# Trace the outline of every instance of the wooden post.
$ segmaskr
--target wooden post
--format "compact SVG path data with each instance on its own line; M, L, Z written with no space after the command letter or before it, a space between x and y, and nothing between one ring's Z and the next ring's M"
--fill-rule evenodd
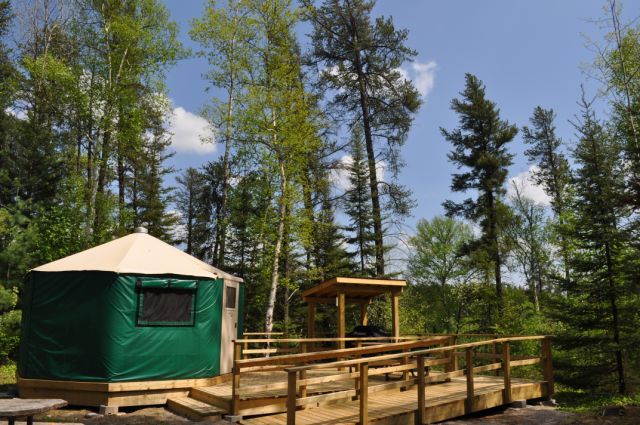
M508 341L503 344L503 368L504 385L503 400L504 404L510 403L512 401L511 384L511 377L510 354L510 345Z
M295 425L296 421L296 412L297 390L297 380L296 371L291 371L293 372L288 372L287 403L286 402L287 410L287 425Z
M239 345L234 343L234 362L232 368L232 394L231 411L234 416L239 416L239 397L238 392L240 384L240 370L236 360L240 360L241 352Z
M307 397L307 386L302 384L299 388L299 398L303 398ZM299 379L301 380L306 379L307 375L305 370L299 372ZM302 409L306 408L303 405Z
M459 368L459 361L458 356L455 351L455 350L456 349L452 350L452 359L453 357L452 371L457 371ZM454 345L458 344L457 343L457 336L454 336L453 335L451 344Z
M423 355L419 355L417 361L417 375L418 383L417 396L418 400L417 401L416 424L419 425L424 425L425 407L425 399L426 395L425 382L425 363Z
M543 368L543 375L546 382L547 388L547 398L551 398L554 393L554 384L553 367L552 358L551 341L550 337L545 337L542 341L542 346Z
M355 378L354 379L354 384L356 392L356 394L353 398L353 400L357 400L359 397L359 392L360 378L359 376ZM360 348L362 347L362 343L359 339L355 344L356 344L356 348ZM357 364L354 366L355 372L360 372L360 366L361 365ZM361 356L357 354L356 358L361 358ZM349 372L351 372L351 368L349 368Z
M465 402L465 414L469 414L473 412L474 387L473 364L473 348L467 348L465 352L466 372L467 396Z
M243 347L243 351L241 357L242 358L244 359L248 357L249 356L244 353L247 349L248 351L249 346L248 342L245 341L249 338L246 336L244 336L244 340L245 340Z
M360 382L359 413L359 425L369 425L368 408L368 363L366 362L360 365Z
M345 338L346 330L345 313L346 315L346 300L344 292L339 292L338 295L338 338ZM338 349L345 349L345 342L340 340Z
M392 318L393 322L392 331L394 337L400 337L400 330L399 307L399 292L392 292ZM395 342L399 342L396 339Z
M406 366L409 362L409 354L410 350L406 349L402 351L407 354L406 356L401 359L401 364ZM409 376L409 372L405 369L402 373L402 379L403 381L407 381ZM407 387L401 387L401 391L405 391L409 388Z
M368 323L368 301L360 304L360 319L361 325L366 326Z
M492 344L493 350L493 354L495 355L499 354L498 349L498 343L493 342L495 343ZM496 369L494 372L496 377L500 375L500 369ZM497 357L492 360L494 361L492 362L496 362Z
M307 338L315 338L315 321L316 307L316 303L312 301L308 301L308 305L307 328ZM309 349L311 351L315 350L313 344L310 344Z

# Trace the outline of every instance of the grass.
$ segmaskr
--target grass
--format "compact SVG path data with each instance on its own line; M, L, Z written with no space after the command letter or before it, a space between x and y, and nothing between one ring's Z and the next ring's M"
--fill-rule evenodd
M583 414L600 414L605 406L640 406L640 394L629 396L623 396L618 394L602 393L595 393L583 390L575 389L556 384L556 391L554 397L562 410Z

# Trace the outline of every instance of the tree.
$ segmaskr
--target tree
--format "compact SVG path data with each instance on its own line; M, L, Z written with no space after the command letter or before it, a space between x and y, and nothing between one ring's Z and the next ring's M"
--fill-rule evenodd
M550 253L551 249L549 227L547 223L545 206L537 203L524 195L523 188L513 181L514 195L510 197L510 203L514 214L514 218L506 230L513 247L511 252L517 271L521 272L525 279L536 311L540 311L540 294L548 285L548 278L552 269Z
M430 329L435 332L455 332L459 330L461 302L460 292L464 292L461 287L467 284L474 274L474 270L470 266L469 260L462 253L463 247L473 239L472 229L466 223L446 217L435 217L430 220L421 219L418 223L416 235L408 241L412 249L408 262L408 274L412 283L413 290L428 311Z
M460 216L479 224L482 233L480 238L469 245L469 250L484 253L492 264L497 296L501 301L503 285L501 268L503 263L501 248L502 231L509 219L509 213L502 200L506 192L504 187L508 172L507 167L512 164L513 155L508 152L507 147L517 133L517 127L501 119L496 104L486 99L484 85L478 78L470 74L466 74L465 90L461 93L462 99L452 99L451 107L459 116L460 127L451 131L441 128L441 132L445 139L453 145L453 149L448 156L449 160L459 168L465 167L467 171L453 175L451 190L455 192L477 191L477 199L468 198L462 202L457 203L449 200L443 204L449 216Z
M610 136L595 116L590 103L582 97L580 121L575 124L579 140L573 155L577 168L573 182L575 199L571 206L575 216L570 224L575 249L570 261L574 277L561 287L567 294L557 307L556 313L566 326L561 342L575 360L571 367L572 373L570 378L573 384L607 388L614 382L619 394L625 394L628 389L625 360L639 341L634 320L638 307L638 300L631 289L636 265L623 224L629 216L629 211L621 201L625 183L625 171L622 159L622 147L619 141Z
M176 206L181 216L181 223L184 229L181 240L186 246L184 251L191 255L194 255L198 230L197 229L200 223L198 213L198 207L204 181L202 174L192 167L188 167L181 175L176 177L176 181L179 186L176 196Z
M249 9L249 2L241 0L228 1L225 8L218 7L216 0L209 0L203 18L193 20L190 33L191 38L199 42L203 49L199 55L206 57L212 68L206 75L212 86L223 89L225 93L225 99L214 98L213 104L205 109L205 113L214 128L221 129L223 135L224 151L222 159L222 190L220 207L217 211L215 240L213 250L213 262L220 267L224 266L227 232L228 208L231 174L230 170L233 138L237 128L236 111L242 92L242 87L248 83L252 57L249 45L256 36L254 24Z
M297 20L297 13L292 9L290 0L272 0L265 2L256 0L251 2L250 9L256 25L257 31L253 54L260 65L253 70L251 85L247 89L241 124L245 142L243 148L259 161L263 176L274 176L276 187L274 191L275 211L274 236L271 249L270 282L265 313L265 328L268 333L273 329L275 307L283 259L289 259L284 253L289 242L285 228L293 228L290 222L294 217L294 203L299 197L297 183L305 169L305 160L310 152L317 150L320 142L314 113L315 99L307 94L300 75L302 74L300 53L292 30Z
M361 137L362 133L356 126L352 134L351 149L351 161L346 168L348 175L349 187L345 193L344 204L344 212L350 219L345 229L353 234L347 238L347 242L356 248L355 256L359 265L359 275L367 277L375 276L375 243L372 230L373 218L370 194L368 190L369 175Z
M319 82L321 87L335 94L332 103L344 116L351 128L358 126L363 130L366 150L375 248L375 267L377 276L385 275L382 204L381 199L383 194L377 168L380 161L384 161L392 177L396 177L402 165L398 150L404 144L414 116L422 102L412 83L404 78L398 70L404 62L413 58L417 53L405 46L408 35L407 30L396 30L391 19L380 17L372 23L371 14L375 2L360 0L326 0L317 8L308 0L303 3L307 12L307 18L313 25L310 60L324 67ZM404 214L407 201L399 198L408 196L407 191L390 180L385 183L385 194L395 198L391 205L401 206L397 213Z
M556 115L552 109L544 109L539 106L536 107L530 120L532 127L523 126L523 141L532 147L524 151L529 161L535 163L537 167L534 177L534 182L544 188L545 192L551 199L551 204L558 226L562 227L566 219L567 210L566 206L571 177L569 164L566 158L560 150L562 143L561 139L556 136L554 123ZM564 276L565 280L570 279L569 260L569 248L567 242L560 231L560 249L563 260Z

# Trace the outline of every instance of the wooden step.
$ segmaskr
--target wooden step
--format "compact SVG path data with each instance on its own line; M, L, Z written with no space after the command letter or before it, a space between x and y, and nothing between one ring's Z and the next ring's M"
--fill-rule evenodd
M212 393L212 392L207 391L207 387L203 387L199 388L191 388L189 395L192 398L200 401L220 408L224 410L231 411L231 402L230 398L226 398Z
M223 414L227 414L227 411L215 406L203 402L190 397L178 397L167 399L167 408L171 411L187 418L193 421L199 421L216 422L220 420Z

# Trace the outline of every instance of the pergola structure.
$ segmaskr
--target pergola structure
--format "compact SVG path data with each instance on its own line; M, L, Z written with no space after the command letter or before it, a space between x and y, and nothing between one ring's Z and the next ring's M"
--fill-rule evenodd
M338 338L345 338L346 331L345 312L347 303L360 304L361 324L366 325L368 321L367 308L373 298L387 294L391 294L392 312L392 333L394 337L400 337L399 306L399 296L406 285L406 280L400 280L360 278L335 277L309 289L302 293L303 300L308 303L308 329L307 338L315 338L315 319L316 305L320 303L331 304L336 303L338 308ZM344 348L344 341L339 345Z

